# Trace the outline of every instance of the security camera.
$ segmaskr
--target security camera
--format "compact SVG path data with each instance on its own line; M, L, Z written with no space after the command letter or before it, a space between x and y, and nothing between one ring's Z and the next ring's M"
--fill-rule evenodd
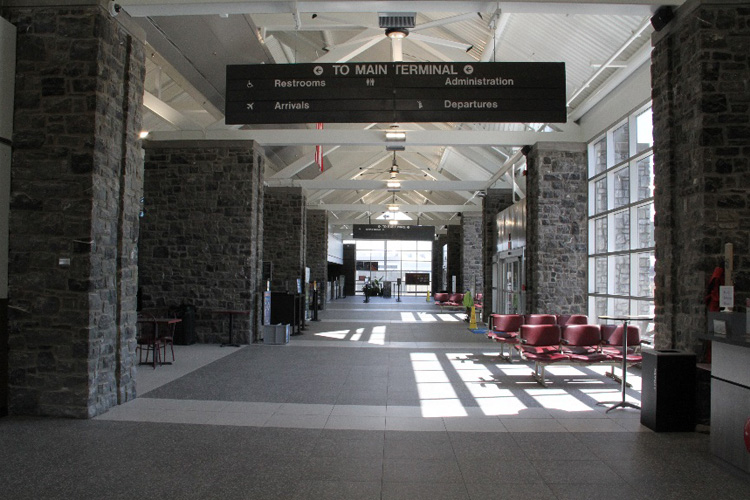
M113 1L109 1L108 4L108 10L110 14L110 15L114 17L118 15L122 8L120 5Z

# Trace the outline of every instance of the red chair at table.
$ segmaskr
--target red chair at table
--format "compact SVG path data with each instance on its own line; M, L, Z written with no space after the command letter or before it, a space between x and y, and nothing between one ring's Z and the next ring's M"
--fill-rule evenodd
M148 362L149 351L152 353L152 364L155 369L157 362L161 360L160 350L162 345L160 338L157 337L157 326L154 315L148 314L144 314L138 321L138 329L136 350L139 352L139 364L144 364L143 357L144 349L146 353L146 365Z
M640 340L640 328L635 325L628 325L627 334L627 353L623 353L623 325L601 325L602 339L602 350L610 359L621 363L624 355L627 365L637 364L642 362L641 348L642 344L647 342ZM612 372L606 372L607 376L621 383L621 377L615 374L613 365ZM625 386L632 387L628 382Z

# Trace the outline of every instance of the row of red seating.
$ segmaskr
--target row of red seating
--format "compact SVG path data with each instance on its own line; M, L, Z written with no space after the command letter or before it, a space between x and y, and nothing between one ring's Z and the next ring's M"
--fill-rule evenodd
M458 293L436 292L434 296L435 305L441 306L441 311L443 307L463 307L464 293ZM482 294L477 294L474 300L474 305L476 309L482 309Z
M628 366L642 362L640 351L640 329L634 325L628 325L627 336L628 352L623 354L623 325L601 325L588 324L588 317L584 315L495 315L490 316L490 326L487 337L501 344L501 355L512 362L512 351L518 350L523 359L534 361L535 365L532 375L541 385L546 387L544 368L551 364L584 365L603 364L621 367L623 359ZM509 353L506 357L503 347L509 345ZM608 376L618 379L612 371Z

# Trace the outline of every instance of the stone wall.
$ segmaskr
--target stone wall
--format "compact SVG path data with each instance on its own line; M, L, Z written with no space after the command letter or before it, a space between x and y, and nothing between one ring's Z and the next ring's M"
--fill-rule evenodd
M480 212L467 212L462 215L461 222L462 250L461 257L461 274L463 278L463 287L458 291L474 290L474 293L481 292L484 286L483 246L483 214Z
M147 142L146 149L144 200L140 244L140 283L144 310L163 313L184 303L196 307L196 334L199 342L216 343L227 341L227 317L211 312L217 310L249 310L250 315L234 317L234 341L246 343L259 339L261 274L263 189L262 184L262 158L256 153L252 141L176 141L172 142Z
M482 260L483 268L484 284L482 292L485 298L483 303L482 314L485 321L489 318L489 314L493 313L492 308L493 261L497 251L497 215L504 210L513 204L513 196L511 190L489 189L483 201L483 226L482 231L483 251Z
M307 238L306 255L306 266L310 268L310 282L317 282L319 297L323 298L326 297L326 285L328 281L328 216L326 211L314 210L308 210L306 217Z
M304 280L304 270L306 266L306 200L300 188L266 188L264 204L264 249L263 260L273 262L273 277L271 281L271 291L294 292L297 278Z
M121 28L103 8L96 7L6 8L2 14L18 28L17 62L10 217L9 274L9 413L88 418L135 396L134 365L135 344L138 216L142 177L138 135L140 130L145 58L144 47Z
M452 289L452 277L456 275L456 287L460 292L463 287L463 281L461 271L462 238L461 225L450 225L448 229L446 240L448 246L447 265L446 263L447 270L446 283L444 283L444 289L454 292L458 291Z
M656 267L655 273L656 347L693 350L699 342L696 337L706 331L706 308L703 300L708 280L715 267L723 265L724 244L734 244L735 302L743 305L750 292L750 262L748 258L750 235L750 203L748 185L750 166L750 133L747 83L750 78L750 10L747 5L705 1L685 3L678 11L676 18L661 32L653 34L652 87L654 126L655 223Z
M588 196L586 144L537 143L527 157L527 212L526 313L587 314L587 200Z

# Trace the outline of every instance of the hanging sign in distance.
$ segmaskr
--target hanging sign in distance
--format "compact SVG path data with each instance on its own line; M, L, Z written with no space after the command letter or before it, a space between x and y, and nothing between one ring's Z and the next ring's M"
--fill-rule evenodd
M226 124L337 123L390 122L529 122L562 123L566 122L565 81L565 63L355 63L335 64L227 65Z
M433 241L435 237L435 226L407 225L370 224L353 224L353 239L381 239Z

